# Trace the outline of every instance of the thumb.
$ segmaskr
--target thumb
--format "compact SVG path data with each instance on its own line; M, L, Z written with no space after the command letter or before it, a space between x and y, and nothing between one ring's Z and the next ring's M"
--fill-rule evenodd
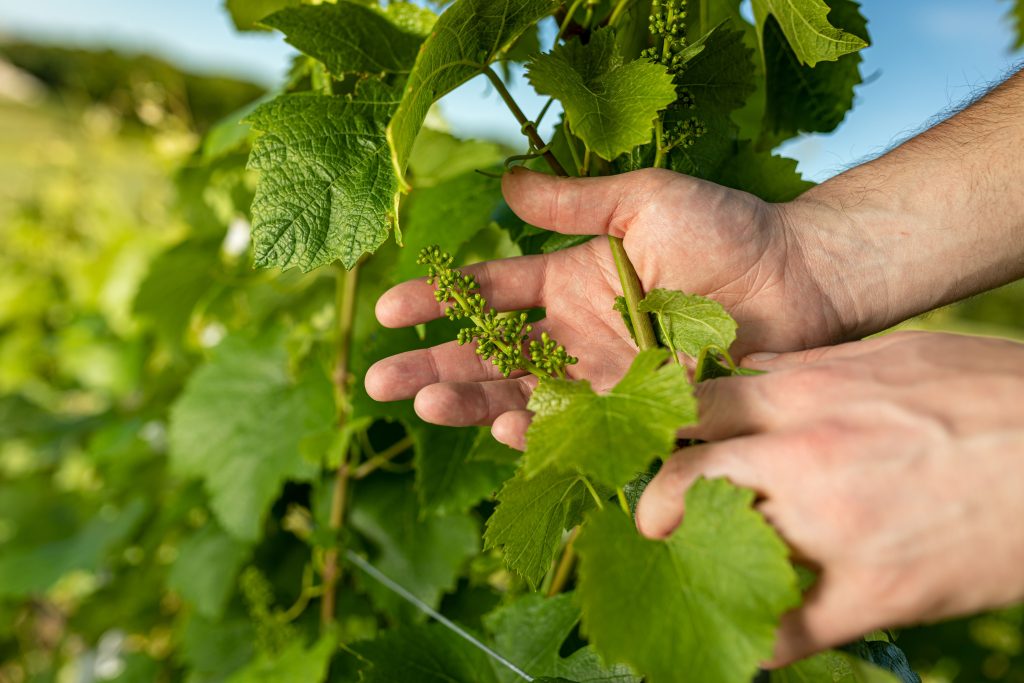
M642 209L651 202L651 197L664 187L675 174L661 169L648 169L612 176L588 178L569 178L553 176L520 168L515 168L502 177L502 191L509 206L521 219L532 225L566 234L609 234L621 238Z

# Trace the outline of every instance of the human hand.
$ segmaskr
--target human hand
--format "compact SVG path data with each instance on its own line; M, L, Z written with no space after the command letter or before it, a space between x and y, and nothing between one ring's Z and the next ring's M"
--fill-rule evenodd
M1006 605L1024 598L1024 345L1001 340L932 333L898 333L870 340L778 356L767 361L748 358L744 365L769 372L763 375L717 379L698 385L701 419L688 435L714 442L681 450L667 462L643 494L637 510L638 529L650 537L666 537L679 523L683 514L683 493L699 477L725 477L760 494L759 508L793 548L796 558L821 572L802 607L783 617L773 665L783 664L881 628L919 623Z
M668 171L651 169L610 177L583 179L558 178L519 169L503 177L503 190L510 206L525 222L567 234L608 234L621 237L646 291L658 287L711 296L724 305L739 322L739 337L734 348L739 355L752 350L788 351L833 342L842 335L842 322L830 295L822 289L812 267L826 260L817 255L808 256L800 236L788 226L784 205L768 204L749 194ZM620 378L637 350L612 303L621 290L607 239L597 239L563 251L489 262L463 269L477 276L483 294L496 309L504 311L543 306L547 317L534 326L536 334L546 331L580 361L569 370L572 377L589 379L596 391L606 390ZM407 352L378 362L366 373L366 391L378 401L416 397L415 408L423 420L446 425L492 424L496 439L521 448L530 414L524 409L535 381L533 377L502 378L496 369L476 355L471 345L459 346L453 342L432 348ZM383 295L377 305L377 318L386 327L408 326L440 317L444 308L434 300L432 287L422 279L399 284Z

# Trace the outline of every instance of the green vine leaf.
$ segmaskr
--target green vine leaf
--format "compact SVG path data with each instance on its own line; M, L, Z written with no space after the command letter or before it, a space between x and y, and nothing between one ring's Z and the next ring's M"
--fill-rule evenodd
M536 677L569 680L579 683L640 683L627 667L621 665L605 667L591 647L584 647L565 657L560 656L560 648L573 631L580 619L580 610L570 592L551 597L533 594L525 595L487 615L484 619L485 626L494 636L495 647L500 653L529 674ZM522 679L509 670L498 668L498 677L502 683L516 683Z
M167 586L193 605L197 612L204 617L215 620L221 618L234 588L238 572L251 554L251 546L227 534L215 522L210 522L183 541L178 548L178 555L169 572Z
M396 281L415 278L423 275L423 266L416 261L421 248L437 243L448 245L464 245L475 235L489 226L491 216L501 200L500 180L470 171L425 188L418 187L416 192L409 197L407 210L403 209L405 213L403 231L405 241L392 274Z
M423 515L418 504L411 477L383 475L367 479L360 483L359 495L354 499L349 519L351 526L372 543L376 551L369 559L377 568L431 606L437 607L443 594L455 588L457 578L465 562L479 551L479 528L474 518L464 514L440 515ZM422 618L421 614L388 589L369 579L363 586L378 608L405 622Z
M381 12L373 8L344 0L340 0L337 4L301 5L280 10L263 19L260 23L283 32L287 42L302 52L322 62L331 73L338 75L350 73L406 73L411 69L423 39L422 34L403 30Z
M867 42L855 35L837 28L830 23L827 17L830 9L825 0L753 0L753 9L758 37L764 49L764 25L769 15L774 16L800 63L812 67L821 61L833 61L844 55L867 47Z
M797 576L789 561L787 547L753 506L754 492L736 487L723 479L699 479L686 494L686 515L680 527L665 541L653 541L640 536L631 519L613 505L589 515L575 544L581 562L577 589L583 613L583 630L604 660L631 664L650 683L697 681L704 683L731 683L751 680L760 663L771 657L780 615L800 603Z
M727 162L721 167L716 175L716 181L729 187L742 190L755 195L768 202L783 202L792 200L814 185L814 183L803 179L798 170L798 165L795 160L756 149L752 141L744 140L737 144Z
M713 112L717 114L726 114L743 106L755 87L753 72L753 50L745 45L743 32L732 28L730 22L724 21L713 28L687 48L683 56L688 56L674 80L679 89L686 89L692 96L699 113Z
M836 683L900 683L899 679L891 673L859 658L837 651L827 651L780 669L771 672L768 680L772 683L818 683L822 681L830 681Z
M407 32L415 34L425 39L431 32L438 17L429 7L423 7L408 0L391 0L382 11L394 25ZM370 5L376 8L376 3Z
M447 514L464 512L492 494L512 475L515 469L515 463L500 463L490 460L472 458L481 440L493 441L488 429L449 428L413 423L411 431L415 441L416 487L423 512Z
M662 337L675 349L697 359L704 347L713 346L724 351L728 350L736 337L737 324L720 303L708 298L697 295L689 295L679 291L653 288L639 304L640 310L654 315Z
M696 422L697 410L685 369L676 364L662 365L668 356L667 350L657 349L639 353L623 379L605 395L595 393L588 382L550 379L541 380L527 405L536 415L527 432L527 449L524 458L524 471L529 476L534 476L546 467L573 468L612 488L624 485L655 458L667 455L673 449L677 429Z
M75 570L98 572L108 555L131 537L143 520L146 512L146 503L140 498L136 498L119 510L96 515L80 528L66 537L35 545L7 548L0 556L0 598L22 598L47 591L65 574Z
M526 30L558 7L558 0L457 0L438 20L431 34L424 43L409 77L401 103L387 128L387 137L390 143L394 175L402 179L416 137L429 109L435 101L478 74L492 62Z
M316 683L324 680L327 675L332 655L337 649L337 635L329 632L308 647L303 643L302 639L296 639L277 654L259 653L250 663L227 679L227 683Z
M360 672L360 683L499 683L494 670L495 665L486 654L451 631L436 624L406 626L386 632L375 640L357 643L350 646L367 665Z
M531 587L536 589L550 568L564 532L582 521L583 514L595 504L579 474L548 467L529 479L522 470L504 484L497 497L499 505L487 521L484 539L486 549L503 547L503 560L508 568L524 578Z
M380 81L371 78L360 82L352 96L324 96L306 93L282 95L261 106L246 120L261 134L254 143L248 166L262 172L252 206L255 259L257 266L300 267L304 272L338 260L351 269L364 253L372 253L384 242L391 227L396 225L398 182L390 163L384 127L397 102L396 93Z
M780 24L772 18L767 18L763 30L763 48L765 63L766 97L764 120L765 138L760 146L768 147L799 132L830 132L840 124L853 104L854 88L861 83L860 66L863 58L856 52L846 55L834 62L824 62L812 67L802 64L793 49L787 41ZM868 35L866 21L854 0L827 0L831 7L830 20L841 29L866 41ZM792 102L801 102L799 107L792 106Z
M611 160L636 146L651 142L655 115L677 99L672 77L664 67L642 58L626 62L616 48L615 35L612 30L602 30L594 33L586 45L576 41L556 46L550 53L536 56L528 63L528 79L539 94L553 96L562 103L572 130L589 148L604 159Z
M224 5L236 28L240 31L256 31L265 30L260 24L261 19L282 8L299 4L300 0L225 0Z
M258 340L230 337L217 346L210 361L192 374L181 396L170 411L170 460L174 471L202 479L213 510L225 531L244 541L258 541L266 513L286 480L311 480L318 468L300 455L303 441L330 427L334 413L333 389L322 372L310 372L297 379L289 374L285 347L275 336Z
M1014 29L1014 48L1019 49L1024 48L1024 0L1014 0L1009 16Z

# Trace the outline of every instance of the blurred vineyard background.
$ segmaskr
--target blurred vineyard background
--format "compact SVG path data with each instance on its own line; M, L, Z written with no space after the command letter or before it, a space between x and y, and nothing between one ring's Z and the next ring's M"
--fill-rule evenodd
M238 571L255 555L273 553L268 580L280 593L295 589L296 554L289 551L304 521L277 509L276 537L254 549L236 545L212 525L200 486L167 464L167 408L192 370L234 329L284 329L292 357L310 353L329 326L330 276L254 272L249 263L247 214L254 179L243 169L245 128L237 125L238 113L263 94L262 87L237 80L190 75L158 59L13 42L0 45L0 557L0 683L179 680L187 668L190 681L284 680L248 667L260 621L247 618L259 596L231 599ZM1024 609L1015 609L901 632L898 642L927 682L1024 681ZM906 323L912 327L1024 338L1024 283L1017 283ZM421 154L421 177L453 164L463 170L498 162L504 153L496 144L465 145L439 135L429 154ZM367 607L351 603L345 629L373 631ZM510 249L496 230L477 235L489 251ZM234 570L216 575L203 570L211 561ZM213 601L209 609L188 609L187 602Z

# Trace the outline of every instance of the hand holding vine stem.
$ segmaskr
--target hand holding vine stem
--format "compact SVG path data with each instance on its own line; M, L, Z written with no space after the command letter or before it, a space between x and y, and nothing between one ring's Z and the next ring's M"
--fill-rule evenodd
M621 238L645 290L660 287L708 295L724 304L740 322L740 337L734 348L738 358L751 351L799 349L822 344L843 335L833 305L812 269L808 253L790 232L785 208L764 203L753 196L667 171L654 169L601 178L558 178L517 168L503 178L503 190L511 208L528 223L567 234L604 234ZM546 317L534 323L535 333L547 332L580 359L565 370L569 377L588 379L597 391L605 391L621 378L637 348L611 302L622 290L609 241L598 239L563 251L493 261L466 267L497 311L515 311L544 306ZM411 351L377 362L366 375L366 390L379 401L416 397L415 408L426 421L449 425L491 424L497 439L521 447L529 415L524 409L535 380L514 371L508 378L468 347L452 342L431 348ZM444 315L446 308L435 299L433 288L422 279L400 284L383 295L377 305L377 317L384 326L397 327L425 322Z

